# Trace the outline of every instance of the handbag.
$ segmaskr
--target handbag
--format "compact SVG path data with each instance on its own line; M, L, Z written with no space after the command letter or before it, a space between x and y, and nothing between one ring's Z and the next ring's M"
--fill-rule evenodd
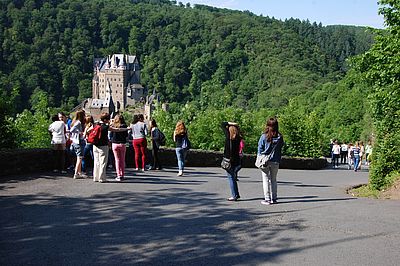
M266 168L269 160L274 152L276 145L275 145L269 154L258 154L256 159L255 166L260 169Z
M225 169L226 170L230 170L231 168L231 160L229 158L223 157L221 164L221 168Z
M231 159L229 158L223 157L221 164L221 168L223 168L223 169L228 171L229 170L231 169ZM230 141L230 151L231 149L232 145L231 143L231 139Z

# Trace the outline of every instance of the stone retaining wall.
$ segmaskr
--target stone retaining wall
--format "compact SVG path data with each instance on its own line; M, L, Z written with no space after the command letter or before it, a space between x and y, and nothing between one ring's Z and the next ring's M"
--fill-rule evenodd
M4 176L16 174L21 174L52 170L54 164L52 150L48 149L23 149L19 150L0 151L0 176ZM188 151L187 161L186 165L196 167L219 167L223 156L222 152L198 150L193 150ZM327 162L325 158L314 159L304 158L295 158L283 157L280 166L281 169L301 169L314 170L326 168ZM175 149L161 149L159 155L160 160L163 166L168 167L176 167L177 163ZM254 167L255 155L245 154L243 161L243 167L248 168ZM134 167L134 153L131 147L127 149L126 162L126 166L130 168ZM148 154L149 162L151 162L151 152L149 149Z

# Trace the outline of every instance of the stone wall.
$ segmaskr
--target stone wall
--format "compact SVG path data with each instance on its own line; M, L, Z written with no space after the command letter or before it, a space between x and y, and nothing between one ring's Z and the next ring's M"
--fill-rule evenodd
M0 176L5 176L15 174L20 174L52 170L54 163L52 150L48 149L26 149L20 150L0 151ZM218 152L198 150L193 149L188 152L186 165L196 167L219 167L223 156L222 152ZM326 168L327 162L325 158L316 159L302 158L295 158L283 157L280 166L283 169L301 169L314 170ZM166 167L177 167L177 163L175 149L161 149L159 155L162 165ZM134 168L134 153L132 147L127 148L126 163L128 168ZM255 155L245 154L243 161L243 167L248 168L254 167ZM151 162L151 152L149 149L148 154L149 162Z

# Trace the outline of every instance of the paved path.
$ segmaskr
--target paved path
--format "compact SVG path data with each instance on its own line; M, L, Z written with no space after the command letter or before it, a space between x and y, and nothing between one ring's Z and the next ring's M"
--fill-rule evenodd
M238 202L228 202L224 199L229 196L228 185L224 172L218 168L188 168L184 177L176 177L176 169L136 174L129 170L128 179L125 183L95 183L90 180L74 180L69 177L58 177L51 174L23 178L19 181L14 178L0 182L0 204L1 208L0 229L0 265L235 265L400 265L400 237L399 232L400 202L387 200L357 199L345 194L345 187L367 182L368 173L348 171L343 169L314 171L280 170L278 188L279 205L261 206L262 186L260 174L257 169L241 169L239 185L242 200Z

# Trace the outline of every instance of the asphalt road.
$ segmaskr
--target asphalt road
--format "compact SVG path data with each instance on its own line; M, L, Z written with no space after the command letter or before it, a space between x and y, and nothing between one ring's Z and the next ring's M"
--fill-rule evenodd
M218 168L188 168L183 177L176 177L176 169L167 169L155 172L136 173L128 170L127 181L122 183L95 183L89 179L83 180L74 180L70 177L50 174L9 178L0 182L0 204L1 208L0 229L0 265L400 265L400 236L399 232L400 202L388 200L358 199L346 194L345 189L350 186L367 182L369 173L348 171L344 169L331 169L316 171L280 170L278 176L278 205L261 206L262 192L261 175L257 169L241 169L239 187L242 199L236 203L224 200L229 196L229 187L223 170Z

